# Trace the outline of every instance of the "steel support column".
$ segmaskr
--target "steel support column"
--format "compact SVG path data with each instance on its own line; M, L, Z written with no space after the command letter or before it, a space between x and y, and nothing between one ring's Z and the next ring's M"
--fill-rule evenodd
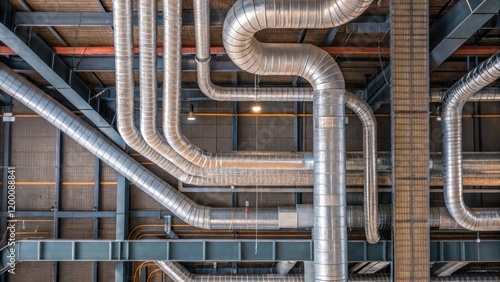
M100 159L96 157L95 159L94 180L94 206L93 210L97 212L99 211L100 189ZM93 239L95 240L99 239L99 233L98 235L99 225L99 217L93 217ZM98 278L98 265L97 261L93 261L93 273L92 278L94 282L97 282Z
M54 238L57 239L59 238L59 224L58 211L60 210L61 190L61 173L62 169L61 164L62 155L63 137L61 131L58 129L56 132L55 162L55 173L54 180L55 178L54 193L54 205L52 208L54 213L53 222L53 228ZM56 261L53 265L53 281L56 282L58 281L58 262Z
M128 180L123 176L121 174L117 174L117 183L116 214L116 241L123 241L128 238L129 224L130 191L130 184ZM129 264L125 262L117 262L115 266L115 282L125 282L130 280L129 273Z

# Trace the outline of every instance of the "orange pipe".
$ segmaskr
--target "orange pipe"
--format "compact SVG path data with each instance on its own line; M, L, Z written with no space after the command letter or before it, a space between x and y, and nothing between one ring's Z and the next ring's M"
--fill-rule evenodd
M78 47L69 47L57 46L52 48L56 54L61 55L115 55L115 48L112 46L96 47L98 46ZM332 46L328 47L319 47L331 54L348 54L371 55L379 55L377 54L388 55L390 51L389 47L367 47L345 46L341 47L337 46ZM500 46L461 46L452 55L493 55L500 50ZM6 46L0 46L0 55L17 55L13 50ZM224 47L210 47L210 53L214 55L226 54ZM182 47L182 55L192 55L196 53L195 47ZM163 54L163 47L161 46L156 49L159 54ZM134 46L134 53L139 53L139 48Z

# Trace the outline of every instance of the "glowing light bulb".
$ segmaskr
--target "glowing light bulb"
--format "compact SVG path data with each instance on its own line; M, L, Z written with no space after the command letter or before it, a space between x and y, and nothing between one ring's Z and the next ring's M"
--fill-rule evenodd
M253 104L252 107L252 111L257 113L260 112L261 112L262 108L260 104L260 103L257 102Z

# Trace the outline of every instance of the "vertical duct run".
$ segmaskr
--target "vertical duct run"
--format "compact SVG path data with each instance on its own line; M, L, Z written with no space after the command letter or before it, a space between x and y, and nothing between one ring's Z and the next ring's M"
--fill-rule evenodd
M429 73L428 36L429 0L392 0L390 8L391 20L391 102L393 186L393 264L394 281L402 282L407 281L429 281L429 167Z
M313 196L314 208L314 218L313 233L314 247L315 281L347 281L348 266L347 253L347 225L345 216L346 212L345 175L345 151L344 128L344 96L337 91L317 91L314 96L313 105L313 115L314 157L315 172Z
M348 92L346 94L346 106L350 109L357 115L361 122L363 127L363 147L365 167L364 168L365 175L364 190L365 224L365 233L368 242L374 244L380 240L380 236L377 229L378 223L378 195L377 172L377 135L376 137L377 128L375 116L368 104L358 96Z
M500 230L500 209L480 210L471 210L465 203L463 197L462 174L462 128L461 123L462 113L462 109L466 101L478 91L500 77L500 52L497 53L470 72L451 87L447 92L443 101L442 118L443 148L443 164L444 194L445 202L449 212L459 225L467 229L477 231L496 231Z
M223 26L223 41L227 54L236 65L249 72L261 75L296 75L306 78L314 88L313 98L314 172L314 226L313 230L315 266L315 281L347 281L347 235L346 220L344 118L345 87L343 77L338 66L331 56L317 47L306 44L290 44L283 46L276 44L262 44L253 37L257 31L268 28L310 28L331 27L343 24L357 17L368 7L371 1L330 1L326 3L319 1L296 2L239 0L233 6L228 13Z

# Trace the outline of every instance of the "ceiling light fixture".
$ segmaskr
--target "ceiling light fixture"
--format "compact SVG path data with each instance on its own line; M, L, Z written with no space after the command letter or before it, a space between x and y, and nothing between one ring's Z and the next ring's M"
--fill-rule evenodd
M252 106L252 108L251 108L253 112L257 113L261 112L262 108L261 104L259 102L255 102Z
M197 118L196 117L194 113L194 105L192 104L190 104L190 110L187 117L187 120L192 121L193 121Z

